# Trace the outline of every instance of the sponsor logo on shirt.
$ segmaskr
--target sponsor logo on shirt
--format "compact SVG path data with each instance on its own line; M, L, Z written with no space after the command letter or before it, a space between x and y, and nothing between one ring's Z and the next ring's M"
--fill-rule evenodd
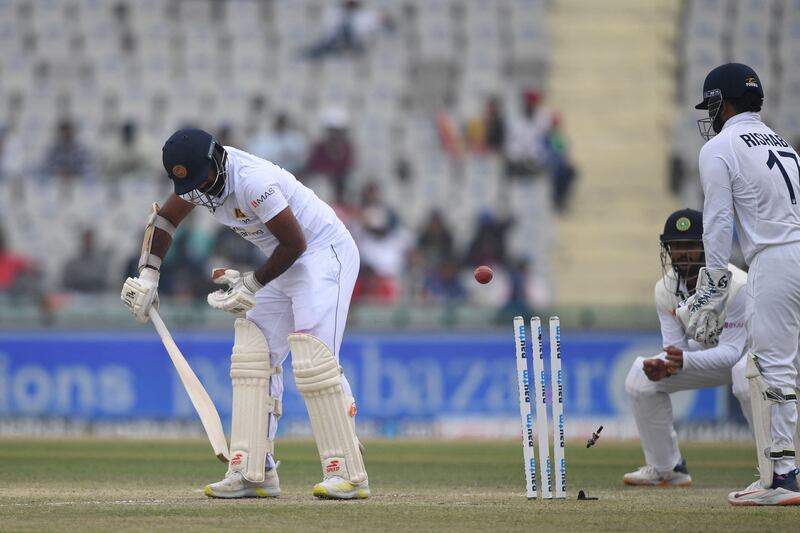
M724 328L726 329L741 328L745 327L745 325L744 321L732 322L727 321L725 322L724 323Z
M250 203L253 208L256 208L267 200L275 191L274 187L269 187L263 194L257 198L251 200Z
M248 239L252 237L255 237L266 234L263 229L257 229L250 231L244 228L240 228L234 227L230 229L232 229L243 238Z

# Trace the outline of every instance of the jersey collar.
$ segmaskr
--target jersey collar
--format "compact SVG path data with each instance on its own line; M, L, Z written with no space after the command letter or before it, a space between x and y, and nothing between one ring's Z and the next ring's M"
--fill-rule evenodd
M741 122L750 121L761 121L760 113L752 112L744 112L736 115L727 120L723 126L722 130Z

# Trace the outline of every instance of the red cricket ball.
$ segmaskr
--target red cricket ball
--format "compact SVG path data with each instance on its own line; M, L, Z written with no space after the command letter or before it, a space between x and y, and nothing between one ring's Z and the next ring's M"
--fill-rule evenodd
M487 266L483 265L478 267L474 271L474 276L476 281L482 284L487 284L492 280L493 276L493 272L491 268Z

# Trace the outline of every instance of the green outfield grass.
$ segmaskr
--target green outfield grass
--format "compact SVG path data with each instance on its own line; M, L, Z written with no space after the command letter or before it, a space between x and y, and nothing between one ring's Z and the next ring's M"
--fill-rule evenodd
M345 502L315 500L310 494L313 484L320 479L320 469L312 441L279 441L276 448L283 495L278 500L214 500L206 498L199 489L222 477L226 468L213 457L205 441L151 441L83 439L0 439L0 531L207 531L329 531L334 532L399 531L418 532L433 531L761 531L789 528L800 519L800 508L733 508L726 503L726 494L755 480L752 447L738 444L698 444L682 446L696 485L688 489L639 489L621 485L622 474L642 464L642 453L635 443L620 444L601 439L593 449L577 442L567 448L569 494L566 501L528 501L524 496L521 446L516 442L368 441L366 457L373 497L367 501ZM585 489L599 501L576 501L577 489Z

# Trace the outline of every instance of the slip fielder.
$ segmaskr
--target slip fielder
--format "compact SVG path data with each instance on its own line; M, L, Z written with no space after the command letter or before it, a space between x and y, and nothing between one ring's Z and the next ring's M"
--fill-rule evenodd
M667 219L660 240L663 277L655 284L655 304L661 327L663 352L651 358L636 358L626 379L625 388L631 402L645 457L646 465L623 476L624 484L640 486L689 486L692 482L686 463L680 452L674 427L670 394L675 392L731 384L746 418L750 421L750 405L743 357L746 341L746 322L749 299L745 287L747 274L730 264L732 275L730 298L727 303L727 319L717 345L700 344L686 335L685 327L673 311L677 305L695 291L699 270L705 265L702 212L690 209L673 212Z

